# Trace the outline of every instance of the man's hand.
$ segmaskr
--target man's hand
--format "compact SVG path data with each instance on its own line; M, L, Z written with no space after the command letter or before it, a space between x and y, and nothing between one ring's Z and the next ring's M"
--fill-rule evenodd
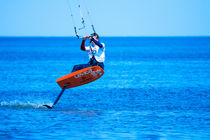
M96 37L97 36L92 36L91 40L93 38L95 40L97 40Z
M89 35L85 36L83 36L83 40L87 40L85 39L89 38Z
M92 36L88 35L88 37L91 41L92 39L96 40L96 36Z
M88 36L83 36L83 40L86 40L87 38L91 40L93 39L96 40L96 37L95 36L87 35Z

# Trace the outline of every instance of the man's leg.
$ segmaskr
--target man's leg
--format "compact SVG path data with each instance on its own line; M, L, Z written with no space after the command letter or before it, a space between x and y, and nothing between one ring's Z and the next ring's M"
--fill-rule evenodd
M72 72L74 72L88 67L92 67L91 66L90 64L78 64L80 65L75 65L72 70Z
M104 63L98 63L97 66L100 66L104 71Z

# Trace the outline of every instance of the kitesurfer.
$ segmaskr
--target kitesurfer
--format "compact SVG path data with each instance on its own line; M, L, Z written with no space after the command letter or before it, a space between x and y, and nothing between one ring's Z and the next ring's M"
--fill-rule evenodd
M99 40L99 35L97 33L93 33L93 34L85 36L83 38L81 45L81 50L83 51L87 51L89 56L89 60L88 64L83 64L75 65L73 68L72 72L85 68L93 66L99 66L103 69L104 69L105 53L105 46L103 42L102 44ZM85 41L86 43L87 37L90 41L90 45L89 46L85 46Z

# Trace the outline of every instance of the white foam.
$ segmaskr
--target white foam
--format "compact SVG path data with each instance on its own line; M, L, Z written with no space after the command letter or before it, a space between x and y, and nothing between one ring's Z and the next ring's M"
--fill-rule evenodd
M41 102L37 103L33 103L29 101L25 102L20 101L16 100L12 100L14 101L1 101L0 103L0 107L14 108L18 108L22 109L20 108L24 109L28 108L31 109L29 108L34 109L43 109L47 107L42 106L45 104L52 105L52 103L39 103Z

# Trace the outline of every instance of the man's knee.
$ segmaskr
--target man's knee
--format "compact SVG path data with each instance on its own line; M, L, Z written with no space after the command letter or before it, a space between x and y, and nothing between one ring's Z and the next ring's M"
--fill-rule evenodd
M81 64L79 65L75 65L73 68L72 72L74 72L88 67L92 67L91 66L90 64Z
M72 70L72 72L79 70L79 65L75 65Z

